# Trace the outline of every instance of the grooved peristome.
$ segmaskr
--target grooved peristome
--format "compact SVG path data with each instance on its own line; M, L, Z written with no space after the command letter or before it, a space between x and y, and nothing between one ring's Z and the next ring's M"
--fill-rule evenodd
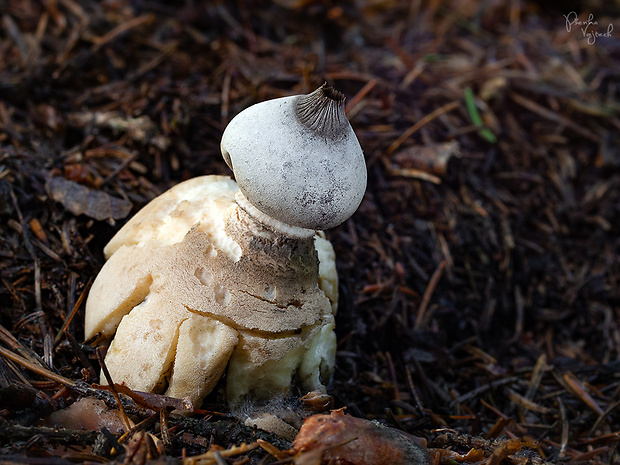
M310 94L298 96L295 105L295 115L302 124L312 131L322 137L333 138L346 134L344 130L348 124L345 113L345 96L335 89L324 84Z

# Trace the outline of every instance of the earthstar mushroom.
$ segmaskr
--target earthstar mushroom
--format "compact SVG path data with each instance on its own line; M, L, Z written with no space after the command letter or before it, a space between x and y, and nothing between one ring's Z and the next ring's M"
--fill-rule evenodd
M346 220L359 206L366 186L366 171L362 151L344 114L344 96L326 85L305 96L286 97L257 104L236 115L227 128L221 141L224 158L235 174L236 182L225 176L202 176L180 183L146 205L113 238L103 250L107 261L93 284L86 304L85 339L100 337L112 339L105 360L113 380L139 391L159 392L188 400L196 407L212 391L226 370L225 392L231 408L270 402L274 398L291 396L293 384L307 391L324 391L334 367L335 349L334 317L337 307L337 278L333 248L319 229L336 226Z
M323 85L310 94L280 98L259 103L248 108L235 117L225 129L221 144L222 153L228 165L233 171L240 190L250 203L269 216L289 225L313 229L328 229L341 224L355 212L361 201L365 191L367 178L365 163L361 147L346 117L344 109L344 95L330 87Z

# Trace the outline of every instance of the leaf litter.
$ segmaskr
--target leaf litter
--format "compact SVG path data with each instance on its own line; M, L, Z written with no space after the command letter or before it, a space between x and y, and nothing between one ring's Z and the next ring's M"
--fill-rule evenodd
M291 443L241 425L224 410L216 393L192 416L176 416L180 401L119 387L115 393L100 385L98 350L82 342L83 297L103 262L102 249L123 221L155 196L184 179L203 174L230 174L219 153L219 139L227 122L247 105L270 98L309 91L326 81L348 95L347 113L364 149L369 169L369 189L359 211L345 224L327 233L337 249L341 301L337 324L339 347L330 404L357 418L373 420L426 440L434 463L524 464L529 463L618 463L620 432L620 174L618 84L619 38L599 35L593 44L565 17L570 13L541 2L406 2L394 0L349 2L295 1L171 4L166 2L8 0L0 6L0 315L0 454L6 463L329 463L346 463L347 457L291 450ZM72 405L82 398L93 399L129 416L130 433L54 428L41 423L52 413ZM597 23L586 27L602 34L620 18L618 5L585 1L576 13L582 22L592 13ZM369 444L363 444L347 455L354 462Z

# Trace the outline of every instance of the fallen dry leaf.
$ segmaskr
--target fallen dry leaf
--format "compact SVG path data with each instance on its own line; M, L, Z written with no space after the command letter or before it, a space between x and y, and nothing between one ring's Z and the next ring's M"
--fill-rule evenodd
M68 210L75 215L79 215L83 214L97 220L118 219L125 218L131 210L132 204L127 200L115 197L101 191L91 189L74 181L71 181L61 177L55 177L48 180L47 187L53 199L61 204Z
M314 415L306 419L293 443L293 447L298 453L295 463L316 463L317 454L324 460L335 460L345 464L356 465L400 465L429 464L430 460L425 441L395 429L370 421L344 414L340 409L329 414ZM310 454L313 460L308 462L304 456Z

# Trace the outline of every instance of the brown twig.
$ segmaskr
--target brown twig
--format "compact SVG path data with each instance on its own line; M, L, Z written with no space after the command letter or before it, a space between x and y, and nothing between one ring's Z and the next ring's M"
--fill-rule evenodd
M18 364L39 375L69 387L75 386L75 382L38 365L33 363L21 356L2 347L0 347L0 355Z
M115 385L105 363L102 347L98 347L96 351L97 357L103 372L105 378L116 401L118 409L121 413L122 418L125 425L127 433L132 429L132 421L128 418Z
M417 330L421 328L428 320L427 309L431 298L443 273L445 265L445 260L442 260L437 267L431 277L422 298L422 300L418 308L414 328Z
M70 313L66 318L54 341L54 344L58 344L62 336L73 319L86 296L93 280L92 276L88 281Z
M452 101L438 108L425 116L414 124L396 139L388 148L385 155L390 155L398 149L405 141L427 124L436 118L455 109L460 106L460 101Z

